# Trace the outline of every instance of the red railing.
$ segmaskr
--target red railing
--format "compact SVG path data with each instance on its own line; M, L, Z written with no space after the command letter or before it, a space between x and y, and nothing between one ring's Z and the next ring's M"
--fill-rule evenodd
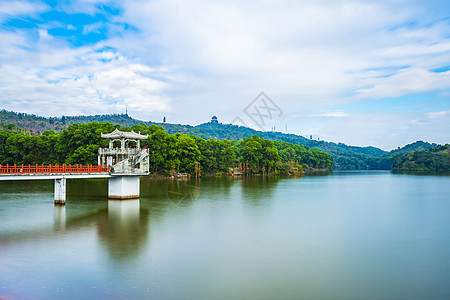
M59 165L53 165L8 165L4 166L0 165L0 174L30 174L67 173L90 173L109 172L109 166L93 165L65 165L67 164Z

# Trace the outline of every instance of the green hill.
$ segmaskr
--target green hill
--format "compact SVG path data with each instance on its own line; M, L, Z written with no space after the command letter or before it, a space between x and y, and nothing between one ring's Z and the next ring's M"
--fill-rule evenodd
M333 156L335 165L334 169L391 169L391 160L395 155L402 154L412 151L427 150L437 145L419 141L388 152L372 146L366 147L351 146L341 143L337 143L308 139L300 135L268 131L258 131L247 127L228 124L216 123L205 123L195 126L178 124L166 123L145 122L131 117L127 114L112 114L85 116L67 116L46 118L34 115L1 110L0 113L0 122L6 124L11 124L21 128L35 135L39 135L48 130L53 130L56 132L60 132L72 124L79 124L93 122L107 122L113 124L118 124L124 127L130 127L144 123L148 126L154 124L163 127L169 134L180 133L184 133L207 139L214 138L220 140L228 139L237 141L256 135L269 140L278 141L283 141L298 145L305 146L325 152Z
M437 146L437 144L432 144L422 141L418 141L407 145L401 148L399 147L380 157L374 157L369 159L368 164L370 169L384 169L388 170L392 168L392 158L398 155L402 155L412 151L416 151L427 150Z
M424 150L412 151L402 154L397 155L392 158L392 170L397 171L450 171L450 143L449 144L436 146L432 148Z

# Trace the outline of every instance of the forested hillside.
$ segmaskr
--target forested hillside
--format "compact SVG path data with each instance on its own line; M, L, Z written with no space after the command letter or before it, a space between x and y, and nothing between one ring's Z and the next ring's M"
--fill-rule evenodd
M383 169L388 170L392 168L392 158L397 155L405 154L412 151L416 151L427 150L437 146L437 144L431 144L426 142L420 141L412 143L400 148L395 149L384 155L380 157L373 157L368 160L369 169Z
M439 145L427 150L412 151L402 155L397 155L392 158L392 170L397 171L450 171L450 143L445 145Z
M123 127L109 123L92 122L81 124L73 124L59 134L52 130L43 132L40 136L25 134L12 131L0 130L0 161L2 165L13 164L96 164L98 147L108 147L108 141L101 138L101 133L107 133L112 131L116 128L125 131L133 130L142 134L149 135L149 139L141 141L141 146L149 148L150 154L151 172L167 175L179 172L193 173L197 165L202 173L214 174L228 172L229 168L246 166L250 173L264 173L287 174L294 170L328 170L333 168L333 158L326 153L307 147L281 142L274 142L257 136L247 137L240 141L208 139L180 133L170 134L160 126L143 124L130 127Z
M336 163L335 168L340 169L365 169L368 165L369 158L373 156L377 157L387 152L374 147L356 147L322 141L311 140L299 135L276 132L269 132L257 131L247 127L228 124L214 123L206 123L195 126L167 123L161 123L145 122L138 120L132 118L126 114L103 115L87 116L64 116L60 118L46 118L28 114L18 113L2 110L0 113L0 121L6 124L10 123L22 128L34 135L40 135L43 131L51 129L58 133L72 124L80 124L88 122L107 122L129 127L145 123L148 126L152 124L161 126L170 134L180 133L193 135L207 139L214 138L220 140L240 141L247 137L251 137L255 135L274 141L285 141L293 144L306 146L323 151L332 155Z
M136 124L140 124L143 122L132 118L126 114L97 115L89 116L71 116L53 117L47 118L30 114L11 112L13 111L0 110L0 122L4 124L13 124L33 134L38 135L42 134L45 130L53 130L57 132L60 132L72 124L77 124L93 122L108 122L114 124L118 124L129 127Z
M153 124L160 126L169 134L176 134L176 133L193 135L205 139L209 139L213 138L219 140L241 141L245 138L251 137L255 135L268 140L277 141L282 141L297 145L305 146L325 152L331 155L334 160L334 168L347 170L356 169L391 169L391 160L395 155L402 154L412 151L424 150L432 148L436 144L431 144L419 141L388 152L375 147L365 147L349 146L342 143L337 143L308 139L299 135L268 131L258 131L247 127L228 124L216 123L206 123L195 126L167 123L161 123L145 122L133 118L126 114L101 115L87 116L64 116L60 118L46 118L28 114L18 113L2 110L0 113L0 122L7 124L3 126L17 126L26 130L21 132L29 132L33 135L40 135L46 130L52 129L56 133L60 133L69 126L73 124L81 124L91 122L106 122L123 126L130 127L142 124L149 126Z

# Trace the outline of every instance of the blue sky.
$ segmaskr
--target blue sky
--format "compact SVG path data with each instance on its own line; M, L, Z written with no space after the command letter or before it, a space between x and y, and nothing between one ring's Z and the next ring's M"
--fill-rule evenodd
M165 116L170 123L201 124L216 114L221 122L230 123L238 119L250 127L259 128L243 111L263 90L282 111L282 115L267 122L263 128L280 130L326 140L362 146L372 145L388 150L419 140L441 143L450 143L450 5L448 1L368 1L354 0L254 1L250 3L234 0L212 1L201 0L107 1L86 0L68 1L0 1L0 108L46 116L115 113L123 113L126 105L130 115L141 120L160 121Z

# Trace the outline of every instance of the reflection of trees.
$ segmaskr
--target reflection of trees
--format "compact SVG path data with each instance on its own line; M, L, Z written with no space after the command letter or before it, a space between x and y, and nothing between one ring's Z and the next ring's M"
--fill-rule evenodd
M234 177L204 177L200 179L178 180L160 180L141 178L141 200L112 200L107 202L105 195L107 194L107 180L68 181L69 198L66 206L55 206L53 224L46 227L20 230L10 233L0 233L0 243L16 243L24 240L37 239L48 239L70 231L79 231L96 229L100 243L108 252L112 259L118 260L136 257L148 241L150 222L155 223L162 219L176 206L184 208L190 207L199 199L232 199L233 195L239 197L240 192L244 201L252 205L260 205L265 199L269 199L280 179L272 176L261 176L245 177L238 176ZM48 190L54 182L46 182ZM23 190L23 184L19 187Z
M101 242L107 249L112 258L120 260L128 257L137 256L144 243L147 239L148 233L148 210L140 208L140 204L139 200L108 200L108 214L98 219L97 226L99 237Z
M183 207L191 205L199 199L201 193L200 184L200 180L169 180L167 187L167 198L174 204L178 206L182 206Z
M323 176L327 176L335 174L332 172L334 171L316 171L314 172L308 172L306 176L311 177L316 176L318 177Z
M244 200L250 204L255 205L259 205L262 200L270 198L275 187L278 183L280 179L279 177L271 176L244 176L242 179L242 195Z
M166 179L162 180L152 179L144 179L141 183L141 200L145 203L144 205L150 209L152 213L162 210L171 205L183 206L183 207L191 205L198 200L201 194L201 179L174 179L170 180Z
M190 206L202 197L208 197L208 193L220 194L224 197L228 197L232 186L241 181L242 177L203 177L200 179L173 179L169 180L145 179L141 182L141 201L143 201L145 206L149 206L151 213L168 207L174 205L182 207Z
M67 181L67 194L69 199L66 201L73 201L78 198L83 201L89 199L98 200L100 194L102 198L106 195L108 195L108 179L71 179Z

